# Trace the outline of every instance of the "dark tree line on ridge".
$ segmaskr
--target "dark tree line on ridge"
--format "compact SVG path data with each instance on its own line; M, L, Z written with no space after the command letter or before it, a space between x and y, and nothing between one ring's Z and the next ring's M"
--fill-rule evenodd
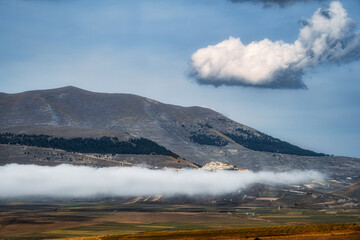
M238 128L231 133L227 132L222 132L222 134L226 136L235 142L249 149L256 151L268 152L273 153L279 153L295 155L302 156L327 156L322 153L318 153L298 147L289 143L262 133L260 132L256 132L257 134L253 132L246 129ZM225 146L229 144L228 140L220 136L215 136L210 134L206 134L194 132L191 131L190 140L201 145L208 145L221 147ZM210 129L214 128L207 123L205 124L200 124L201 128L206 129Z
M228 144L228 141L225 139L219 136L209 135L202 134L198 134L192 133L194 134L190 136L190 140L201 145L209 145L216 146L220 147L225 146Z
M30 135L24 134L2 133L0 135L0 144L21 145L48 148L61 149L70 152L88 153L111 154L127 154L162 155L171 156L177 158L179 156L154 142L146 138L130 139L127 141L121 141L116 137L113 138L104 136L100 138L70 138L56 137L45 135Z
M275 153L279 153L295 155L304 156L326 156L322 153L318 153L298 147L289 143L262 133L258 132L259 136L257 136L250 132L244 129L239 128L235 130L235 133L222 133L233 140L237 143L249 149L257 151L261 151Z

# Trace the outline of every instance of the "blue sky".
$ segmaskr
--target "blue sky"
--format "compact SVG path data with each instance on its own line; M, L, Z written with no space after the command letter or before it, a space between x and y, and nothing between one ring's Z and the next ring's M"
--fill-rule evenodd
M273 42L279 40L291 44L298 39L301 19L310 19L318 8L329 5L330 1L310 1L297 3L284 8L276 6L264 7L260 4L244 3L233 3L227 0L168 1L162 0L153 1L79 0L0 0L0 91L10 93L29 90L54 88L71 85L93 91L108 92L131 93L155 99L162 102L185 106L197 105L214 109L232 119L292 143L315 151L338 155L360 157L360 61L356 59L347 62L319 64L306 68L302 80L308 89L277 89L239 86L235 85L216 87L210 84L201 84L193 77L189 77L192 69L192 55L199 49L222 42L230 37L239 38L244 45L261 41L266 38ZM356 0L340 1L350 17L357 25L355 31L360 30L360 3Z

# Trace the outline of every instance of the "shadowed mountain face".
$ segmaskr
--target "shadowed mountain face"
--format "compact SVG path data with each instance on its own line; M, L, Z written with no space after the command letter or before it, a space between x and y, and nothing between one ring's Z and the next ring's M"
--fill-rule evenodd
M335 167L334 162L340 160L343 167L347 168L355 162L355 168L359 162L349 158L337 158L327 156L303 149L267 135L256 130L231 120L219 113L206 108L196 107L183 107L165 104L139 96L128 94L118 94L96 93L87 91L73 87L65 87L57 89L25 92L16 94L0 94L0 128L5 132L21 133L22 130L27 134L41 133L51 135L65 134L65 129L91 129L99 134L103 131L117 132L125 138L132 137L144 137L152 140L191 162L202 165L212 161L220 161L232 164L242 168L274 170L286 170L295 168L306 169L322 168L323 163L328 163L329 167Z
M313 152L302 149L264 134L251 128L235 122L212 110L198 107L182 107L164 104L145 98L128 94L108 94L88 92L74 87L67 87L58 89L41 91L35 91L1 96L1 128L17 125L54 126L66 126L86 128L114 130L122 132L127 132L137 137L145 137L150 138L164 145L168 145L175 141L194 144L224 147L231 142L235 142L247 148L259 151L286 153L298 155L318 156Z
M0 96L1 128L17 125L65 126L71 126L100 129L114 129L122 131L128 131L136 135L146 134L145 132L157 131L165 125L180 124L191 124L195 122L205 122L207 118L211 118L222 117L217 113L207 109L195 107L191 108L186 108L164 104L145 98L129 94L109 94L88 92L74 87L67 87L58 89L26 92L17 94L8 94Z

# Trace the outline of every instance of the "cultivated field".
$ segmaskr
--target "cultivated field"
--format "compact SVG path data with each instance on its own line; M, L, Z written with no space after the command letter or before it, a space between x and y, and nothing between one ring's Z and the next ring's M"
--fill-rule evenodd
M347 224L332 224L310 225L286 226L264 227L231 229L221 230L204 230L182 231L171 231L153 232L121 235L103 236L66 239L69 240L127 240L143 239L156 240L179 239L179 240L202 239L260 239L285 239L289 240L311 239L321 239L326 240L346 239L351 240L360 239L360 223L349 223Z
M200 204L202 203L188 203L178 204L162 202L159 196L155 197L136 199L104 199L80 200L75 199L59 201L40 199L32 201L7 201L0 202L0 239L40 239L128 234L139 233L140 235L119 236L112 238L105 237L101 239L135 239L139 238L162 239L200 239L201 234L203 239L214 233L217 239L234 239L236 231L245 231L246 236L256 236L249 233L269 232L281 235L293 232L312 235L320 229L325 229L323 235L352 234L359 230L359 224L351 225L360 221L360 208L328 208L288 207L276 208L276 201L254 201L246 203L223 202ZM300 225L319 224L338 224L341 223L352 223L348 225L334 225L322 227L304 227ZM210 230L210 232L204 231L189 232L189 230ZM248 227L260 227L256 231ZM284 227L267 228L263 227L282 226ZM289 227L294 224L300 227ZM172 231L188 231L181 233ZM240 228L243 230L233 230Z

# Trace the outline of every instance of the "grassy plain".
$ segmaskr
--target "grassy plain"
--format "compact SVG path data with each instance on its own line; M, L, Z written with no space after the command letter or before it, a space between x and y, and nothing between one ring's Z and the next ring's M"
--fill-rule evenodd
M231 203L227 204L173 204L161 202L143 201L134 203L130 200L118 199L89 200L53 201L49 200L0 202L0 239L7 239L11 240L24 239L28 240L33 239L76 237L108 235L132 234L136 233L147 234L161 232L161 234L170 234L174 231L182 231L197 230L204 234L201 230L220 231L233 231L232 229L255 227L264 227L318 224L351 223L360 222L360 208L343 209L289 207L277 208L275 203L270 204L257 201L246 204ZM152 239L161 239L157 236ZM165 239L171 239L168 235Z
M231 229L211 230L176 231L151 232L120 235L116 235L81 238L73 238L67 240L128 240L143 239L156 240L179 239L183 240L196 239L261 239L286 239L334 239L351 239L355 240L360 238L360 223L348 223L346 224L332 224L310 225L298 225L282 226L266 227L244 228Z

